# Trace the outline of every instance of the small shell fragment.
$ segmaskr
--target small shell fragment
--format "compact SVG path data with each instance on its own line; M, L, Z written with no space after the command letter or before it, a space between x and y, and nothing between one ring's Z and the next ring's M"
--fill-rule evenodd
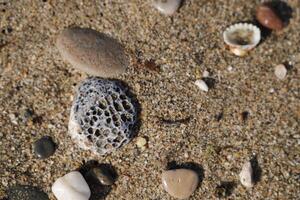
M274 72L277 78L281 80L283 80L285 77L287 73L287 69L286 68L283 64L280 64L275 67L275 71Z
M143 137L138 137L136 143L137 147L138 147L143 150L145 150L147 144L147 140Z
M205 70L206 71L204 71L202 76L205 78L209 77L209 72Z
M239 175L241 183L242 183L242 185L248 188L249 188L253 187L254 183L253 176L253 170L252 168L251 163L252 162L248 161L242 166L242 169Z
M204 81L200 79L195 81L195 85L201 90L207 92L208 92L208 88L209 89L206 83L204 82L206 81Z
M229 27L224 31L223 36L224 41L229 47L231 52L238 56L244 56L260 42L261 36L261 32L259 28L258 27L251 24L243 23L239 23L233 25Z

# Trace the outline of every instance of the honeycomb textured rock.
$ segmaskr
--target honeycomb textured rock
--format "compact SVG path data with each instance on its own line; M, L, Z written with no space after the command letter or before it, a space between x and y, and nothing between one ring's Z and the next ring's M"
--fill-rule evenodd
M78 143L81 148L86 149L98 154L103 155L112 151L128 143L133 136L134 126L137 120L137 111L132 99L127 94L127 90L119 82L115 81L93 77L94 78L89 78L82 82L78 88L77 95L74 100L71 110L69 125L69 132L74 140Z

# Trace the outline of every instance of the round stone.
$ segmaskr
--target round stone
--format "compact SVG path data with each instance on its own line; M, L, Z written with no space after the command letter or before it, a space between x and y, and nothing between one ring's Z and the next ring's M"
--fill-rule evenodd
M115 39L103 33L101 33L91 29L75 27L66 29L57 37L56 45L59 51L64 59L72 64L74 68L78 69L87 73L91 75L103 77L113 77L124 72L129 64L128 58L125 53L124 49L120 43Z
M49 200L47 194L35 187L31 186L23 186L17 185L19 186L15 186L8 189L8 199L13 200Z
M178 169L174 170L168 170L163 172L162 175L162 183L165 190L172 196L179 199L186 199L190 197L197 187L198 186L199 178L197 173L192 170L186 169Z
M102 185L112 185L114 183L114 179L111 173L112 172L110 172L106 169L100 167L96 167L92 169L91 169L90 173L91 173L93 177L97 179Z
M51 138L52 137L46 136L43 137L35 142L34 141L33 147L34 151L38 158L43 159L47 158L54 154L55 150L55 144Z

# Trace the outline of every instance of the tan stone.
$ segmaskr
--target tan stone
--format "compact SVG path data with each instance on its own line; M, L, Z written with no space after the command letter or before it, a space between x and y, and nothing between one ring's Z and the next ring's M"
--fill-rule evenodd
M120 43L116 39L112 38L107 35L88 28L80 28L76 27L66 29L58 36L56 41L56 45L63 58L67 61L71 63L73 67L85 72L91 75L103 77L113 77L124 72L129 64L128 58L125 53L124 49Z
M164 171L162 174L162 183L165 190L172 196L179 199L186 199L191 196L193 192L194 192L198 185L199 179L197 173L191 170L187 169L178 169L176 170L172 170Z

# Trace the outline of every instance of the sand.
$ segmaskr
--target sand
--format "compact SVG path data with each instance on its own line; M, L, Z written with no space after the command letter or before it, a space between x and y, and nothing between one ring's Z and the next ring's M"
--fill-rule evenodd
M221 36L226 27L236 22L253 21L254 11L260 1L246 0L214 1L186 0L177 13L171 17L163 16L150 6L149 1L138 0L122 1L41 0L0 0L0 127L0 198L5 197L5 190L10 186L21 184L37 186L49 194L50 199L55 199L51 191L51 186L58 177L78 168L85 162L92 160L113 165L120 176L105 199L153 199L172 199L161 187L161 172L167 167L167 163L174 161L180 164L192 162L200 168L202 181L190 199L217 199L221 181L227 186L229 199L299 199L300 150L299 143L299 129L300 107L299 99L300 41L300 2L296 0L287 0L288 5L293 9L292 17L286 28L280 33L270 33L247 57L239 58L227 51ZM141 125L138 135L147 138L148 146L143 152L136 145L136 139L123 148L109 155L100 157L78 148L67 133L68 119L74 91L76 86L86 75L74 69L62 59L54 45L56 35L67 26L88 27L111 35L119 40L125 46L131 57L131 64L127 72L117 78L126 82L136 96L141 106ZM261 172L257 183L253 189L245 189L238 180L238 175L244 162L255 155ZM59 147L53 156L45 160L38 160L33 153L32 147L33 141L45 135L51 136ZM214 83L206 94L194 85L195 80L200 79L204 70L211 72L209 82ZM279 81L274 74L274 67L284 62L289 68L286 78ZM27 109L33 110L33 115L24 117ZM169 123L173 120L180 120L176 123ZM146 65L140 64L150 60Z

